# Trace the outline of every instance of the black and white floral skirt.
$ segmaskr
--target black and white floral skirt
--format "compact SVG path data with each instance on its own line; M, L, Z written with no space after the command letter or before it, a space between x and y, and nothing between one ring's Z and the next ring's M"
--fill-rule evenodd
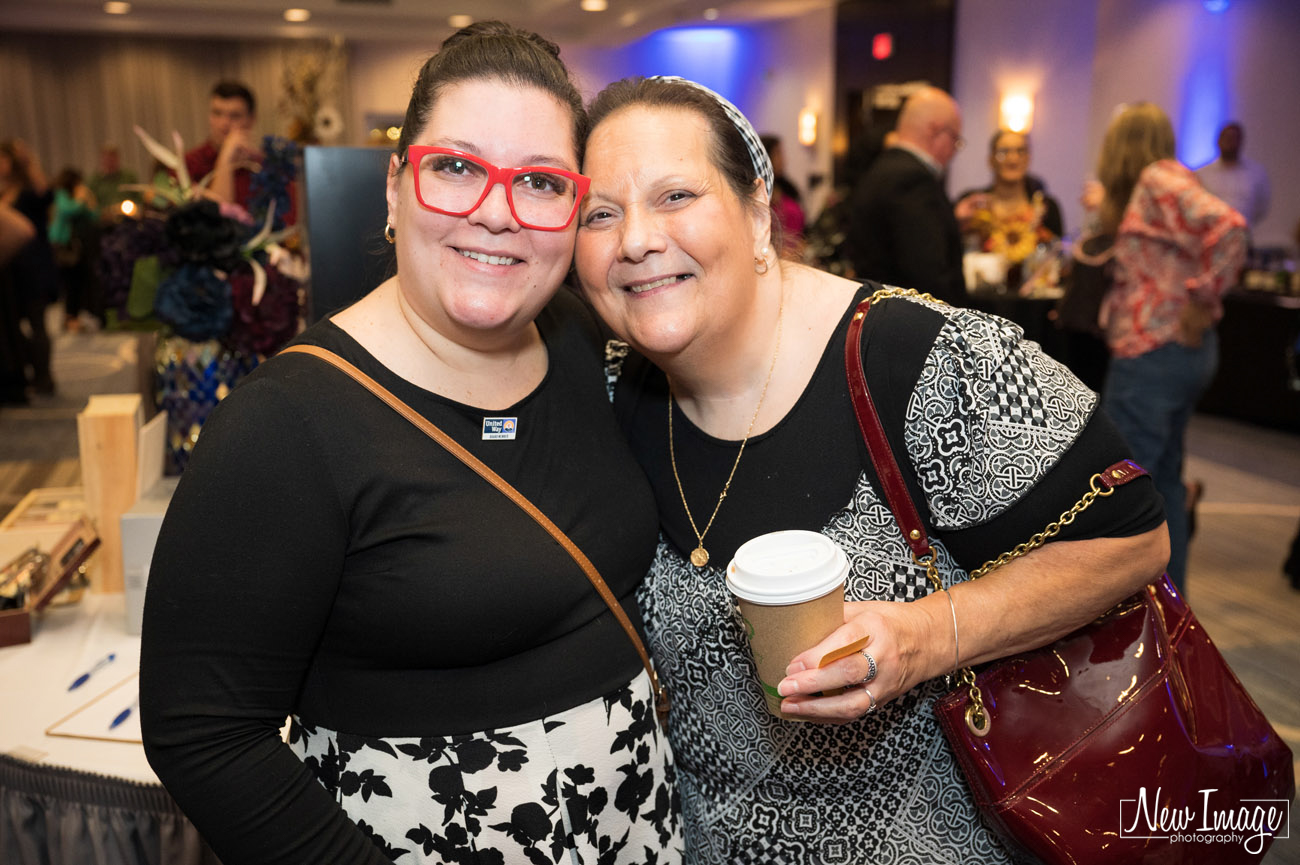
M656 722L649 679L643 672L619 690L562 713L520 725L464 735L404 738L371 738L332 731L294 719L289 744L354 821L388 857L399 863L464 863L468 865L641 863L655 865L681 862L683 845L671 747Z

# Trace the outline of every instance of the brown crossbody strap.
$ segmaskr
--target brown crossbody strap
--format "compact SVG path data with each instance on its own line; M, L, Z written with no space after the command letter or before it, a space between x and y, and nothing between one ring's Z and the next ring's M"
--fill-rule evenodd
M657 712L662 722L667 720L668 700L650 660L644 644L624 610L593 564L577 545L528 499L508 482L443 431L354 365L333 352L318 346L299 344L284 349L281 354L293 352L308 354L326 361L353 378L510 499L553 537L577 563L631 640L650 679L655 695Z

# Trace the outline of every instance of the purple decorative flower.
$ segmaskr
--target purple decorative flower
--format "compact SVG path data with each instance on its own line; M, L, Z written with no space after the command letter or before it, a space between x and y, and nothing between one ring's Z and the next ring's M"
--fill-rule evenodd
M245 264L230 273L228 280L231 290L234 318L231 328L223 342L230 348L250 355L265 357L277 351L297 332L299 309L299 282L283 275L272 265L265 265L267 281L262 298L255 307L252 302L254 275L251 265Z

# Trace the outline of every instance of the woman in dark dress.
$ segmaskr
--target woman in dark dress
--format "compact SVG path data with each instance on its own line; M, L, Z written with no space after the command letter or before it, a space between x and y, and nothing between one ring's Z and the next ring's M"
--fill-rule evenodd
M629 639L573 558L515 504L357 383L317 358L295 352L271 358L240 384L210 417L169 508L151 567L143 627L141 706L146 753L162 781L226 865L246 863L678 862L681 844L670 752L656 722L650 682ZM653 498L615 425L606 392L596 323L570 292L559 291L571 264L575 213L587 183L578 173L586 127L582 102L553 43L498 22L481 22L455 33L420 72L389 170L385 235L396 247L397 273L359 301L306 330L297 342L330 349L359 367L531 499L592 560L630 617L657 538ZM288 744L277 734L287 715L294 718Z

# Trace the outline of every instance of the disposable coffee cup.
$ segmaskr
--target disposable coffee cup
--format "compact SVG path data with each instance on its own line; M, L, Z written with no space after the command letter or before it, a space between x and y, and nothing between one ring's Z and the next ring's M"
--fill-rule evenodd
M775 687L786 676L786 668L793 657L817 644L844 623L844 585L848 571L847 556L835 542L817 532L790 529L758 536L739 546L727 569L726 582L740 610L767 708L771 714L789 720L806 720L780 712L782 698Z

